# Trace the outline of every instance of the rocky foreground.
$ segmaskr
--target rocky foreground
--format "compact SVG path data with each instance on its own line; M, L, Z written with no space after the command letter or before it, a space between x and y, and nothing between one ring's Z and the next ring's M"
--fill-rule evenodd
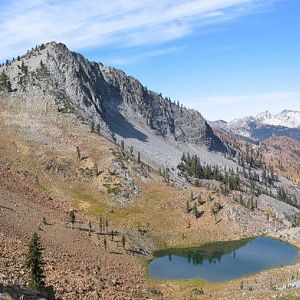
M66 225L66 218L69 207L58 202L53 206L54 201L46 193L42 193L27 181L22 179L8 169L7 165L0 164L0 185L1 189L0 196L0 217L1 222L0 243L0 275L2 284L6 287L7 291L15 285L26 287L28 280L28 275L24 267L24 262L28 243L33 231L38 230L38 234L42 237L42 243L45 250L45 265L47 285L54 286L56 299L115 299L116 294L123 299L132 299L136 295L145 293L144 280L144 268L137 263L137 256L132 255L127 249L123 250L120 241L120 236L114 237L114 242L107 234L108 250L103 249L103 236L95 233L98 229L94 224L90 234L88 232L88 223L83 214L78 213L78 220L73 230L70 225ZM47 219L47 224L42 223L43 216Z

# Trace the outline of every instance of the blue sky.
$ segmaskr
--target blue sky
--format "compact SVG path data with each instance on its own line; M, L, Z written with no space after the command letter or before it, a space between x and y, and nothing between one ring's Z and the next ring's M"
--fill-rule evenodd
M13 1L0 0L0 61L23 53L34 45L54 40L66 43L71 50L80 52L90 59L123 69L126 73L137 78L149 88L181 102L186 106L198 109L206 118L227 120L267 110L275 113L285 109L300 110L300 17L300 1L294 0L150 0L80 1L35 0Z

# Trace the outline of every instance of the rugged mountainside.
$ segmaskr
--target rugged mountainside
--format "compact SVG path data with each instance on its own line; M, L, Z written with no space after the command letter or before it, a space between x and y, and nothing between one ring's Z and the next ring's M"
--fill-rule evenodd
M21 96L26 96L28 108L34 108L35 112L46 111L51 107L56 106L60 112L74 113L83 121L90 124L96 130L100 131L108 137L118 135L122 138L130 137L141 140L146 139L146 135L135 128L135 123L160 136L167 139L185 143L191 143L199 145L207 145L210 150L226 151L226 148L212 130L200 113L194 110L187 109L158 94L147 89L136 79L127 75L120 70L106 67L101 64L89 61L79 54L69 51L64 44L52 42L30 51L24 56L0 69L7 77L14 97Z
M261 113L254 117L250 116L228 122L221 120L210 122L211 125L216 128L220 128L232 133L248 138L255 140L263 140L268 138L272 136L285 136L294 138L300 140L300 112L298 111L284 110L279 113L274 115L267 111Z

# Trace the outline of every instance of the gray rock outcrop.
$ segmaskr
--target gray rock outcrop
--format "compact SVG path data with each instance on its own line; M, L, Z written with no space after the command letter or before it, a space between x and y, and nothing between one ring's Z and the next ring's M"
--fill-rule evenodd
M23 56L5 66L1 67L0 71L5 73L11 83L11 93L15 98L19 96L33 113L47 112L52 109L65 113L73 113L82 121L90 125L96 131L111 138L116 134L124 138L130 137L141 140L145 139L145 134L136 129L133 124L138 124L157 135L170 140L199 145L205 145L211 150L225 152L226 148L199 112L185 108L158 93L149 90L133 77L127 75L122 71L110 67L106 67L100 63L90 62L81 55L70 51L64 44L51 42L31 50Z

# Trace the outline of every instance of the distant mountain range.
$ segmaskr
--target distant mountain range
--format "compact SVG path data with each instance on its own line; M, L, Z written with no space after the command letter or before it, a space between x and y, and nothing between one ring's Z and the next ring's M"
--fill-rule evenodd
M272 114L268 111L263 112L255 116L248 116L243 118L237 119L227 122L223 120L219 120L210 122L211 127L220 128L234 134L247 138L255 140L263 140L268 138L272 136L286 136L294 138L300 140L300 111L284 110L277 114Z

